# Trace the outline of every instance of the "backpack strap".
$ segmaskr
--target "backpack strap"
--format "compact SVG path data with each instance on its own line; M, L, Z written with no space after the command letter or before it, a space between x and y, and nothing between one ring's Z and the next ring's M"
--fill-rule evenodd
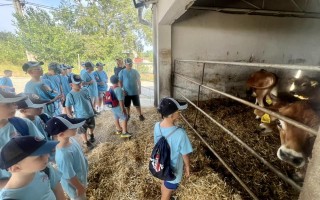
M8 120L15 128L22 136L26 136L29 135L29 128L27 124L23 119L17 117L13 117L9 119Z
M166 139L170 137L176 130L180 128L181 127L176 127L175 129L168 134L165 138ZM159 128L161 136L163 136L162 132L161 131L160 122L159 124Z

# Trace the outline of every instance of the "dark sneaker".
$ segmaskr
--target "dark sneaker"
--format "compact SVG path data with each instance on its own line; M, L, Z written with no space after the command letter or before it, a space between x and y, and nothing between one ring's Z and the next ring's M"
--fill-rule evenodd
M83 143L84 144L84 148L85 146L88 150L92 150L94 147L92 143L88 141Z
M142 115L139 116L140 121L144 121L145 119L146 118Z
M130 138L132 135L130 133L126 132L127 133L122 133L121 136L121 138Z
M89 142L90 140L90 143L94 143L96 141L94 135L92 133L90 136Z

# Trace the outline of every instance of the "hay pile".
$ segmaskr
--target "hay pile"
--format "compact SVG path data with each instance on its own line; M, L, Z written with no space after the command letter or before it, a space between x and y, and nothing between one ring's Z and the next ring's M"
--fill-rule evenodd
M200 133L208 142L247 185L260 199L298 199L299 193L277 176L236 142L226 133L219 128L215 126L215 124L199 113L197 117L197 129ZM256 151L265 159L282 172L288 176L293 173L295 169L289 165L279 160L276 155L277 150L280 146L279 132L271 133L264 133L259 130L258 126L260 122L256 120L253 113L253 109L231 100L221 99L216 99L209 101L200 103L200 107L208 113L213 118L223 125L229 130L235 134L243 141ZM207 151L207 154L211 157L213 169L226 177L226 182L231 186L243 192L242 195L243 198L249 198L246 192L242 190L238 183L213 155ZM191 105L184 114L189 121L193 122L195 117L196 110Z
M97 119L97 129L96 133L101 142L106 141L94 149L90 154L88 158L90 167L89 176L89 185L87 195L91 200L110 199L160 199L160 186L161 182L151 176L148 170L148 161L153 145L153 127L155 123L160 120L158 115L154 109L143 110L147 119L143 122L139 122L137 118L132 117L129 122L129 131L134 134L131 140L124 140L113 134L114 130L112 116L110 112L105 113ZM210 168L211 162L209 158L205 156L203 148L199 141L189 132L190 139L194 148L194 152L191 157L191 175L189 179L184 179L178 191L175 195L180 199L197 199L201 200L216 199L241 199L239 192L232 189Z

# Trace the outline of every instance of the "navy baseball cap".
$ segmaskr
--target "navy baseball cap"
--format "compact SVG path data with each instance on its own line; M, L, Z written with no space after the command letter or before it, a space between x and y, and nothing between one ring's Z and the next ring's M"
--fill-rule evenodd
M27 98L18 102L17 103L18 109L35 108L41 108L45 106L50 100L39 99L41 98L37 95L35 94L31 94L27 93L29 94L23 94L27 96Z
M75 129L80 128L84 124L86 119L82 118L71 118L66 115L67 114L63 114L52 118L46 124L45 131L51 136L60 134L60 133L65 131L69 129Z
M185 102L178 101L174 99L169 97L164 97L166 98L162 98L159 105L158 110L161 115L166 117L167 116L168 116L179 110L183 110L187 108L187 103Z
M41 138L33 136L19 136L17 137L11 138L11 140L3 146L3 147L0 154L0 168L3 169L7 169L17 163L29 156L38 156L42 155L49 154L53 151L55 147L59 142L57 141L47 141Z
M97 68L98 66L102 67L106 65L100 62L99 62L97 63L96 64Z
M2 89L0 89L0 103L16 103L27 98L27 96L19 94L17 95L13 93L9 93L5 91Z
M24 63L24 65L22 67L23 71L27 72L29 68L40 66L44 64L44 62L40 61L41 62L34 61L30 61L26 63Z
M69 77L68 78L68 82L71 83L76 84L80 84L82 81L81 77L79 75L73 74Z
M124 62L126 64L132 64L133 63L132 59L128 58L126 58Z
M94 64L92 62L88 61L89 62L85 62L84 66L86 67L84 68L94 68Z

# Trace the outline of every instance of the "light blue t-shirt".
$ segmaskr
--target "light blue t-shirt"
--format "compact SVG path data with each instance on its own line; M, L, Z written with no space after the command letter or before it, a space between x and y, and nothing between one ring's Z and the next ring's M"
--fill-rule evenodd
M20 136L21 135L9 121L4 127L0 128L0 149L8 142L9 142L12 137ZM29 133L29 135L34 136L41 137L39 138L44 138L44 137L41 133L33 123L33 122L28 119L22 118L26 123L28 127ZM6 170L4 170L0 169L0 179L5 179L11 176L11 174Z
M46 100L50 100L56 97L59 94L49 91L45 91L44 87L48 87L52 89L52 82L47 79L45 79L38 82L31 81L31 80L27 82L24 89L24 93L29 93L36 94L42 99ZM45 106L44 107L44 112L50 116L55 116L61 114L60 109L60 107L53 103Z
M140 80L140 75L137 70L133 69L129 70L128 69L124 69L120 71L119 76L119 80L122 81L123 87L123 88L127 93L127 95L131 96L135 95L139 95L138 88L138 80Z
M61 81L63 92L64 95L66 96L71 90L70 84L69 84L68 80L68 76L66 75L61 75Z
M0 86L8 86L12 88L7 88L7 87L3 89L7 92L14 93L15 91L13 87L12 89L13 85L12 80L8 77L4 77L0 78Z
M183 160L182 155L185 155L190 153L193 151L192 146L188 137L184 129L182 128L178 128L168 139L167 137L167 141L170 147L171 152L170 157L171 155L171 166L176 177L176 179L172 181L167 181L174 184L176 183L180 183L182 178L183 172ZM161 127L161 134L160 132L159 127L160 122L155 123L154 132L154 144L156 144L159 139L163 136L167 136L178 127L175 126L165 128Z
M90 97L98 97L98 90L97 83L93 74L93 72L90 73L86 72L81 76L81 79L85 82L91 82L89 81L93 80L93 83L89 85L84 85L83 87L87 88L89 92Z
M100 92L104 92L106 91L108 87L107 83L108 81L108 77L105 71L101 70L103 71L94 71L93 74L95 78L97 83L99 93ZM103 83L103 85L100 85L98 84Z
M83 186L84 185L86 188L87 184L88 166L88 162L82 151L81 147L80 146L76 140L72 138L70 138L71 144L70 146L62 148L56 148L56 157L55 157L58 168L61 173L62 173L61 184L64 190L68 195L71 199L77 197L77 194L75 188L69 184L69 180L74 177L76 176Z
M60 87L62 83L61 82L61 76L59 75L51 75L45 74L42 76L42 80L49 80L51 83L51 88L57 92L59 94L61 94L61 89Z
M91 105L89 93L87 89L86 88L82 88L79 92L76 92L72 90L70 92L66 97L66 104L65 102L66 107L71 107L73 106L76 118L85 118L87 119L95 115Z
M82 69L80 72L80 76L81 78L83 74L87 72L86 69Z
M52 190L51 190L48 176L45 173L41 172L36 172L34 177L32 181L24 187L16 189L2 189L0 192L0 199L8 199L27 200L55 200L56 198Z

